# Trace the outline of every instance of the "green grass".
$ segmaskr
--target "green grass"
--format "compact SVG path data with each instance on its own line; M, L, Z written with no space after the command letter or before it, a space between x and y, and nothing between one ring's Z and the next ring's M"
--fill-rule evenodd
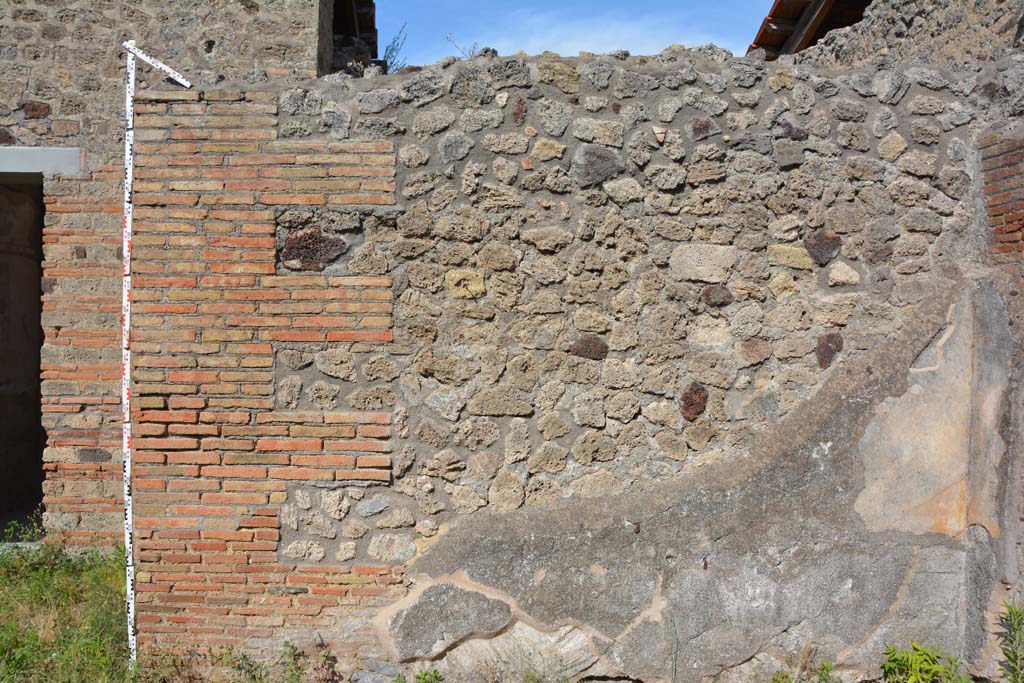
M124 549L73 556L54 544L35 546L0 549L0 683L232 683L335 683L341 679L335 670L336 660L326 648L313 646L308 652L287 644L276 660L262 660L228 649L215 653L189 655L150 653L140 671L130 671L126 631ZM0 531L0 541L19 541L39 536L31 523Z
M123 683L129 679L126 627L124 612L125 579L123 552L93 553L74 558L50 543L38 547L0 553L0 683Z

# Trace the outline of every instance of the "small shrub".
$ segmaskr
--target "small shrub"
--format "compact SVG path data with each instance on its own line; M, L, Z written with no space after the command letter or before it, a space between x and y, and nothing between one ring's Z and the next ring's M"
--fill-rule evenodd
M383 60L386 68L386 73L393 74L400 71L407 66L407 61L403 55L405 45L407 37L407 24L404 22L401 28L386 46L383 56Z
M550 680L545 674L530 670L523 674L522 683L570 683L570 681L567 677L563 677L556 680Z
M315 646L311 662L308 669L308 676L309 683L340 683L342 676L337 670L337 659L327 647L319 641Z
M299 648L291 643L285 642L282 653L275 659L260 659L230 647L223 648L216 658L221 668L226 670L229 683L340 683L343 679L336 669L337 659L325 645L317 643L310 652Z
M28 519L12 521L0 528L0 543L36 542L45 539L45 532L42 521L43 508L39 507Z
M789 668L775 673L771 676L771 683L841 683L839 679L833 675L834 665L826 660L816 663L815 656L815 646L808 645L802 652L798 662L788 661Z
M889 683L970 683L970 677L960 670L959 660L954 657L945 657L941 648L925 646L913 641L910 650L898 650L892 646L887 646L885 650L885 660L882 665L884 679Z
M415 676L415 683L443 683L444 680L442 675L435 669L417 672Z
M448 666L445 670L446 681L452 683L571 683L571 677L576 671L570 667L556 649L547 645L512 642L510 647L497 648L489 657L481 658L471 663L466 662Z
M452 33L448 33L446 37L447 41L455 47L458 53L463 59L468 60L473 58L482 53L479 43L475 42L468 46L464 46L456 42Z
M138 668L131 679L131 683L208 683L208 679L203 672L208 666L207 659L193 650L184 654L160 652L150 654L140 661Z
M231 647L225 647L221 652L219 657L221 666L229 670L232 683L271 683L272 675L269 663L255 658L246 652L239 652Z
M817 667L816 672L817 683L837 683L838 679L833 676L834 666L830 661L822 661Z
M997 633L1003 657L1000 667L1005 677L1007 683L1024 683L1024 606L1014 600L1004 604L999 617L999 625L1001 630Z

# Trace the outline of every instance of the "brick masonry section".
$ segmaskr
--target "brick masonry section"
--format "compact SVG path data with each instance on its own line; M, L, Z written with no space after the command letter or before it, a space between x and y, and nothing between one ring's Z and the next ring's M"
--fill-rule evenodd
M1005 139L995 133L981 137L979 144L982 151L982 167L984 175L984 194L991 228L990 255L995 263L1015 264L1019 269L1024 255L1024 139Z
M118 167L106 167L94 173L45 179L44 192L46 213L43 237L42 324L45 339L41 354L42 423L48 440L44 456L46 479L44 485L45 525L51 535L69 545L113 544L120 539L123 510L121 499L119 360L120 274L120 232L122 205L118 187L124 171Z
M139 96L133 275L134 445L140 643L150 646L238 645L316 629L329 639L331 629L350 621L350 611L388 602L402 592L402 567L355 564L303 568L279 563L279 514L290 483L325 486L389 484L391 477L391 413L378 410L288 410L275 403L275 356L283 348L334 345L384 351L392 340L392 279L384 276L278 275L275 234L278 211L297 206L386 206L394 204L394 155L392 142L279 142L277 138L277 93L205 92L149 93ZM48 528L71 544L113 543L119 538L121 519L118 380L120 201L114 195L123 169L111 166L98 174L48 183L44 309L43 411L48 433L46 499ZM369 632L348 637L337 652L374 650L377 644Z

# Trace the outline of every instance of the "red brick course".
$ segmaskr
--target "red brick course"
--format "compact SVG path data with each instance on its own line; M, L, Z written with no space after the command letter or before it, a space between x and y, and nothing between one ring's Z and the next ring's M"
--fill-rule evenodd
M984 179L984 195L991 229L989 255L995 263L1006 264L1021 274L1022 258L1024 254L1024 139L1007 140L996 134L989 134L982 137L980 141Z

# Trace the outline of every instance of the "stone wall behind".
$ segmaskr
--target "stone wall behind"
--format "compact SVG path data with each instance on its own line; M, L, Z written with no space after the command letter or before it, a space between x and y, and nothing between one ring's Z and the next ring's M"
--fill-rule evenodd
M617 493L678 475L702 462L744 458L754 437L821 389L836 362L874 347L900 329L907 313L934 294L947 258L977 260L972 136L991 104L975 71L893 70L828 76L805 68L777 69L709 50L665 53L655 58L501 59L461 63L382 81L358 81L343 105L354 136L385 136L396 142L403 213L379 212L352 259L395 277L398 349L395 390L388 398L400 410L396 500L412 499L417 522L488 508L500 512ZM297 104L337 99L331 85L284 93L280 134L305 139L323 112L296 113ZM325 271L345 273L347 255Z
M0 89L0 144L72 146L87 147L86 169L99 170L104 164L119 163L123 133L124 79L125 58L122 41L135 39L138 47L185 74L198 86L214 86L224 81L258 83L273 79L279 83L317 76L320 11L320 0L276 0L267 3L250 0L211 2L134 3L117 0L54 2L13 0L0 7L0 60L5 73ZM164 81L161 75L139 63L139 90Z
M974 60L992 60L1010 53L1016 48L1013 43L1024 8L1015 0L874 0L867 8L864 19L854 26L830 32L820 42L796 56L799 61L829 65L851 67L867 63L885 62L891 65L901 62L964 63Z
M363 207L348 214L314 206L278 213L278 273L384 274L394 278L395 340L386 359L338 348L345 371L322 361L323 345L296 346L277 352L277 399L304 409L359 408L369 399L394 412L392 483L376 490L345 490L340 509L324 487L291 483L280 511L280 562L317 567L337 560L405 564L411 593L373 620L392 658L424 663L442 656L446 670L529 643L580 658L580 674L658 679L685 662L699 679L762 651L790 652L813 640L849 670L868 671L881 641L927 637L983 666L987 601L1001 594L994 577L1016 582L1014 460L1003 447L1018 438L1006 385L983 378L1005 375L1017 347L1005 325L1013 282L988 261L991 241L981 198L980 134L995 125L1012 138L1017 61L950 69L914 66L841 72L734 59L711 47L647 57L515 58L450 61L400 76L351 83L351 93L328 81L282 92L278 135L300 141L349 136L393 141L397 152L396 209ZM504 634L463 645L463 638L480 633ZM736 600L755 583L762 599ZM823 586L857 586L839 598ZM902 600L928 606L904 612Z

